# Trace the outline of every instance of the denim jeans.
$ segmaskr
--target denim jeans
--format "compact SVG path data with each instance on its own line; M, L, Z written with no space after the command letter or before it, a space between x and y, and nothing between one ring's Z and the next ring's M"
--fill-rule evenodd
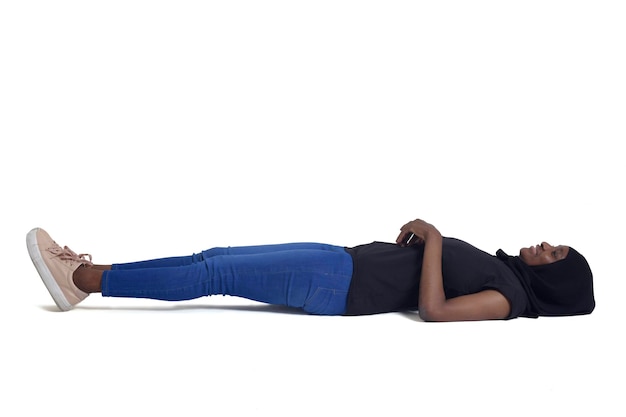
M165 258L113 265L111 271L104 271L102 278L102 296L145 298L173 301L193 299L198 297L221 294L235 296L266 303L301 308L308 313L324 315L339 315L344 313L353 269L352 258L343 247L316 243L293 243L276 245L214 248L189 256Z

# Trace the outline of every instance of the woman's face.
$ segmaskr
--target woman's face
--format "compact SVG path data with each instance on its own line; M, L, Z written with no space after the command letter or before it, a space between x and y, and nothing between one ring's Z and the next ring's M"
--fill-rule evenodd
M561 245L555 247L543 241L541 244L521 249L519 256L527 265L532 266L546 265L564 259L567 255L570 247Z

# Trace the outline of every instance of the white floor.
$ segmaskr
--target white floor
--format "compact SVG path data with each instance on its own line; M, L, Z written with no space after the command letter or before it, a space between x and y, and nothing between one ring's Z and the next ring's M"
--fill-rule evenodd
M3 379L8 383L3 408L19 410L18 415L133 415L214 413L221 415L336 415L369 412L380 415L414 412L498 415L505 409L509 415L619 415L624 344L620 323L604 307L588 317L469 323L428 324L409 314L391 314L366 317L312 317L292 311L224 298L176 304L131 300L107 300L93 296L72 312L57 313L41 289L27 283L29 297L4 312ZM20 274L24 279L36 279L28 269Z
M3 2L0 6L0 164L3 279L0 416L220 415L299 416L340 415L623 416L624 334L623 204L625 116L625 7L619 2L534 1L517 4L496 1L423 3L404 1L155 2L129 0L96 6L82 2ZM186 254L213 246L314 241L350 246L375 240L393 241L401 224L418 216L432 223L445 235L461 238L493 254L500 247L510 253L542 241L573 246L586 256L594 270L597 310L586 317L521 319L504 322L429 324L408 313L363 317L316 317L223 296L176 304L91 297L70 313L57 312L26 254L25 235L33 226L45 227L60 244L94 255L95 262L108 263Z

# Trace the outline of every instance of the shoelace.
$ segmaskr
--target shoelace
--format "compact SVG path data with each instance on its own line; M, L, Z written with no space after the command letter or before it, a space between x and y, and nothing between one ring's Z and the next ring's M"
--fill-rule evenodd
M56 256L58 256L60 260L77 262L91 266L93 266L92 260L92 256L89 254L77 254L68 247L66 246L62 248L59 246L53 246L53 247L46 249L50 252ZM88 259L84 258L88 256Z

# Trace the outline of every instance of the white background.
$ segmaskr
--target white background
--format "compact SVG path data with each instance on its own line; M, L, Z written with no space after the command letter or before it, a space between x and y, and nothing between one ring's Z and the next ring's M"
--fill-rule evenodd
M0 113L2 204L2 274L1 415L232 415L305 416L336 415L623 415L623 293L624 180L626 7L619 1L201 1L21 1L0 3ZM407 313L363 317L313 317L226 297L171 303L91 297L70 313L58 313L26 254L25 235L33 226L45 227L58 242L104 263L186 254L213 246L312 241L345 245L394 240L401 225L418 216L436 225L444 235L461 238L493 254L499 247L510 253L542 241L571 245L587 256L594 272L597 306L592 316L499 322L428 324Z

